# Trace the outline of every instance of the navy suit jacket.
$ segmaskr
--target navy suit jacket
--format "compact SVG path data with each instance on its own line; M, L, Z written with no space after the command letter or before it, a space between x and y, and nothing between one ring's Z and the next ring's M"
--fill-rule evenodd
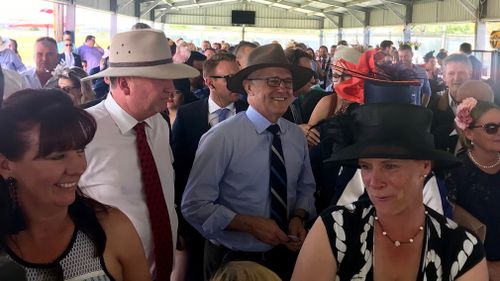
M172 149L174 157L174 161L173 165L175 172L175 198L177 206L180 206L182 195L188 180L189 174L193 164L196 152L200 139L210 128L208 117L209 113L208 104L208 97L182 106L178 110L176 118L172 128ZM245 111L249 105L244 101L239 100L234 103L236 112Z
M74 65L72 66L76 66L82 68L83 68L81 60L81 58L78 54L74 53L73 52L74 60ZM63 60L65 60L65 55L64 53L60 53L59 56L59 62Z
M475 56L471 55L469 56L468 57L470 62L471 62L473 70L472 73L472 80L481 80L482 75L482 64Z
M433 121L431 127L431 132L434 136L434 140L436 148L438 149L447 151L455 155L455 150L458 140L458 136L456 135L450 136L450 134L455 128L454 121L455 115L453 111L449 105L449 95L446 91L443 95L429 103L428 107L433 113Z

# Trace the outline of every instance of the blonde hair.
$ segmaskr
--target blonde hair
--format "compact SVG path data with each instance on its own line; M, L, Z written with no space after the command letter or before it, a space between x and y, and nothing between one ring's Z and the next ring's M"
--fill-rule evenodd
M274 272L263 266L257 263L250 261L233 261L228 263L218 270L212 278L211 281L282 281Z

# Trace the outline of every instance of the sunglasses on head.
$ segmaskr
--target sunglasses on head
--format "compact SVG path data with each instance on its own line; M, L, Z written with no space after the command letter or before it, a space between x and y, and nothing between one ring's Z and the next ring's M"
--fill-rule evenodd
M492 135L497 133L500 126L500 123L485 123L487 124L472 126L470 127L471 129L476 128L483 128L487 134L488 134Z

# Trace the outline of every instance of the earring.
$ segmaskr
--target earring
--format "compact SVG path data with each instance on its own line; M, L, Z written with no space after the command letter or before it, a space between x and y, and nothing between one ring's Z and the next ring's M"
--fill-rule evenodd
M17 191L16 187L17 181L16 179L12 177L8 177L5 181L9 189L9 193L12 201L13 206L16 206L18 201L17 198Z
M470 142L471 146L474 146L474 143L472 139Z

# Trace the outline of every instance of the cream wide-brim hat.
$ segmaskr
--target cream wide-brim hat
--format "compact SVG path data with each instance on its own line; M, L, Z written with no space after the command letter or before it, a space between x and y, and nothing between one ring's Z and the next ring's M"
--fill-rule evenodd
M151 29L140 29L116 34L112 39L109 52L109 64L108 68L100 72L80 80L85 81L101 77L122 77L126 76L150 78L155 79L176 79L196 77L200 75L199 71L192 67L185 64L174 64L167 39L162 31Z

